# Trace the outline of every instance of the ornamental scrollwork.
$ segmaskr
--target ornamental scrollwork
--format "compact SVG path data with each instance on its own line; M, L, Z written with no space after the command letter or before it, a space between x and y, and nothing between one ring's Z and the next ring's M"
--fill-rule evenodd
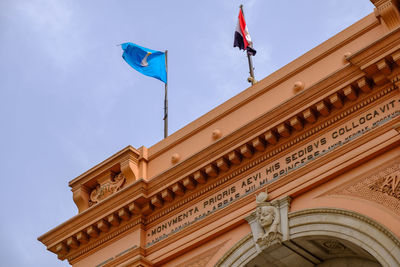
M102 183L97 185L96 188L91 191L90 196L89 205L91 206L99 202L100 202L108 197L118 191L122 188L126 180L126 179L123 173L122 172L118 174L113 178L110 178L110 179Z
M384 176L379 179L373 184L369 186L369 189L375 191L379 192L398 199L400 200L400 171L395 171L397 172L390 173Z

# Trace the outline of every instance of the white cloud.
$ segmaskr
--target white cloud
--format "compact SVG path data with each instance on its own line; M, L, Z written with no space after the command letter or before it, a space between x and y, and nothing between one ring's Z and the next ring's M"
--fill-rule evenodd
M47 28L54 33L65 30L70 23L72 18L72 14L71 7L64 1L33 0L28 1L24 1L16 2L16 8L25 15L29 19L31 27L36 27L40 30Z
M29 42L37 42L41 45L42 49L53 61L54 66L65 70L73 62L77 59L81 58L83 54L83 49L78 45L83 35L83 31L82 27L76 19L76 12L75 8L70 1L33 0L28 1L15 1L15 8L18 17L23 18L21 22L26 29L26 32L31 32L33 37L32 40L26 40ZM72 43L75 45L70 45Z

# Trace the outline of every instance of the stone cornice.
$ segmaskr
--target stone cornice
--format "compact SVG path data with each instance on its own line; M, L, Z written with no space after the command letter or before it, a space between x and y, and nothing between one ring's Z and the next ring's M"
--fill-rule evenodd
M361 70L366 71L370 75L377 71L377 68L373 65L380 60L391 55L397 50L400 43L400 27L382 37L364 48L354 53L346 59L352 64L359 67Z
M332 74L329 78L324 79L278 106L216 142L210 146L198 152L177 165L154 177L149 182L150 194L158 191L162 188L168 186L172 183L176 182L177 177L188 176L188 172L193 172L194 169L199 169L204 168L213 161L216 165L216 159L221 157L221 154L227 151L233 151L232 147L239 149L238 144L244 144L254 141L253 139L259 137L271 147L276 144L266 142L265 137L261 136L269 131L278 138L286 140L289 136L283 136L279 134L279 126L286 125L290 131L290 137L299 132L305 127L312 124L307 121L304 117L304 112L310 111L315 117L315 121L323 119L327 116L319 114L318 107L321 109L325 108L334 109L332 102L339 102L343 104L346 100L341 89L349 84L354 83L365 75L358 68L349 65ZM328 98L334 95L331 91L337 91L338 99Z
M91 225L96 230L97 227L95 222L102 218L105 214L109 215L119 210L134 198L140 204L147 195L147 183L142 180L138 180L132 185L111 196L104 202L102 202L95 206L86 210L83 212L75 216L48 232L37 239L46 244L50 247L54 247L58 242L66 236L70 236L72 232L85 230L86 232ZM136 216L132 206L131 210L132 210L130 218L134 220L140 217L138 212ZM98 233L102 232L97 229Z
M144 223L144 218L136 218L129 221L122 221L118 225L118 227L112 227L112 225L108 225L109 229L104 233L99 235L94 242L91 242L86 244L82 244L79 250L75 250L70 253L66 257L71 264L78 260L78 258L84 254L91 252L95 248L97 249L106 246L108 241L110 241L117 237L119 238L123 235L128 233L133 230L139 225ZM57 245L56 247L53 249L57 249ZM54 252L53 250L50 251Z
M390 87L386 87L386 88L363 99L363 101L356 102L352 105L345 108L339 112L333 112L332 116L313 127L305 128L300 134L293 134L292 138L278 145L273 146L269 151L268 149L263 153L261 153L249 160L245 161L237 167L226 173L222 173L220 179L212 179L209 184L200 185L201 190L192 190L189 198L185 198L178 201L172 205L168 205L165 209L161 209L160 211L147 217L147 223L150 223L166 214L167 214L187 203L216 188L235 177L241 175L251 169L255 166L267 161L272 161L281 156L281 152L299 146L312 136L316 136L321 131L340 121L345 120L350 116L392 92L397 89ZM287 180L282 179L276 182L278 184L287 183Z
M77 184L80 184L85 183L95 177L99 175L106 170L110 169L120 161L122 157L125 157L130 156L134 159L138 159L140 154L138 150L129 145L127 147L116 153L102 162L93 167L69 182L69 186L72 188L76 187Z
M272 146L275 144L269 144L265 137L256 135L270 132L275 136L284 140L289 137L293 137L292 133L296 134L308 125L314 124L303 117L308 110L313 117L324 120L324 117L338 109L335 105L340 108L344 106L346 101L353 102L358 98L358 94L365 92L370 92L372 87L368 78L361 77L359 72L352 72L353 80L348 76L343 77L345 87L342 89L330 95L328 90L337 89L340 83L337 82L330 86L327 85L326 80L323 81L326 90L320 86L315 85L314 91L310 89L310 94L299 95L294 102L289 101L271 111L223 139L206 149L199 152L190 158L173 168L154 178L148 185L151 189L150 194L162 190L160 188L169 186L176 181L177 177L188 176L187 170L191 170L200 168L203 173L208 173L206 169L210 164L217 165L221 152L225 152L240 143L244 143L251 142L258 138L264 139L264 143ZM272 127L265 133L265 124L269 123ZM291 125L292 122L300 124L297 129ZM282 135L279 132L279 126L283 126ZM232 151L239 151L242 147L237 147ZM308 107L299 112L299 107ZM325 96L325 99L318 98L319 95ZM288 136L284 137L286 131L290 132ZM216 170L215 165L210 171ZM361 88L357 88L358 85L366 87ZM296 111L298 114L291 118ZM347 84L352 81L356 84ZM253 146L253 152L257 152ZM310 98L316 98L314 101ZM252 146L251 143L246 145ZM229 154L222 158L228 157ZM187 164L186 168L182 167ZM307 118L310 120L314 118ZM247 157L241 156L245 159Z

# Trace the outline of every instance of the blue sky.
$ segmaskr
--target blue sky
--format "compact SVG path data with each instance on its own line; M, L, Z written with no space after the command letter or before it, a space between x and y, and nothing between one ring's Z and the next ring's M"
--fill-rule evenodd
M248 68L245 53L232 47L239 6L243 2L247 24L258 54L253 58L256 79L262 79L373 11L373 5L367 0L304 0L300 1L288 0L273 1L257 0L184 1L88 0L1 0L0 5L0 160L2 176L0 235L0 256L3 266L69 266L67 262L61 262L38 241L37 237L77 214L68 185L69 181L128 145L149 147L163 139L163 108L164 88L162 82L140 74L129 67L121 57L122 51L118 44L129 41L156 50L168 50L169 80L169 120L170 134L179 129L248 87Z

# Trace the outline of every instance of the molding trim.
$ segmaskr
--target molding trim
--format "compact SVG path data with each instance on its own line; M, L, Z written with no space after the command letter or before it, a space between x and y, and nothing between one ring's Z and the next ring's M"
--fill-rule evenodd
M274 158L282 152L294 146L312 136L316 135L321 131L337 122L342 120L359 111L363 108L377 101L397 89L392 86L387 86L384 89L362 100L361 102L357 103L338 113L334 116L322 122L318 125L312 128L277 147L274 147L270 150L262 154L258 157L235 169L231 172L224 175L214 183L202 187L201 190L192 193L189 197L182 200L146 218L146 224L148 224L167 214L168 214L189 202L216 188L238 176L244 173L250 169L267 161L273 161Z
M362 248L371 254L383 266L387 267L396 266L400 266L400 241L390 230L373 220L361 214L352 211L332 208L319 208L315 209L309 209L293 212L288 214L289 228L289 241L298 238L317 235L333 237L346 240ZM243 266L262 252L258 252L251 234L250 233L242 239L224 254L224 256L217 262L216 267L239 266Z
M375 257L378 262L383 266L400 266L400 241L389 229L370 218L361 214L348 210L329 208L318 208L314 209L308 209L289 213L289 223L290 239L306 236L315 235L324 235L344 239L357 245L365 250Z

